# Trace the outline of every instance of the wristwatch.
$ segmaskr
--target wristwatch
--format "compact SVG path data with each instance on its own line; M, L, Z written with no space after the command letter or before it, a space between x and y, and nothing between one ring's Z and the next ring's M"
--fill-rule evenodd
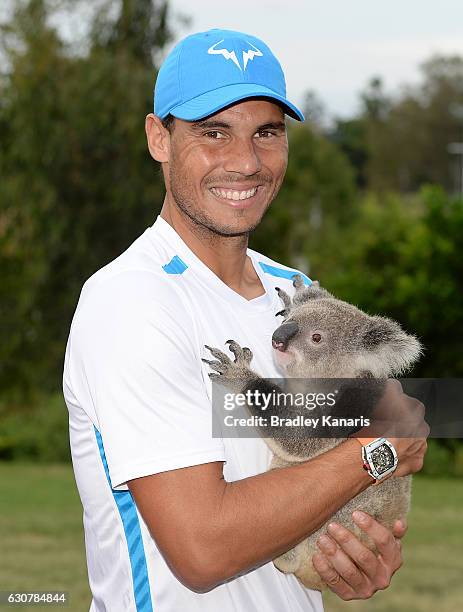
M363 467L371 477L375 480L374 484L378 484L393 473L398 464L398 457L395 449L391 442L384 438L356 438L362 446L362 451Z

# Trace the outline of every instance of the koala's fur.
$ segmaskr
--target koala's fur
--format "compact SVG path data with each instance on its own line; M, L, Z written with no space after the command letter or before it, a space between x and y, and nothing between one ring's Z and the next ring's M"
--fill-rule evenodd
M287 324L297 324L297 332L289 341L285 351L275 351L276 361L291 385L291 379L318 378L359 379L359 384L366 379L384 379L400 375L416 361L423 348L414 336L405 333L397 323L388 318L368 315L352 305L337 299L316 282L306 288L301 275L296 275L293 280L296 290L292 300L284 291L276 289L285 307L280 313L285 319L274 335ZM345 505L319 529L292 549L274 560L275 566L284 573L293 573L308 588L323 590L326 586L312 566L312 556L317 552L316 541L325 530L329 522L336 521L348 528L370 548L374 550L373 542L352 522L352 511L362 509L391 529L395 520L405 516L409 509L411 489L411 477L391 477L377 486L370 487ZM217 372L208 374L213 379L237 392L249 389L269 390L276 389L249 368L253 353L247 347L242 348L231 339L228 344L235 357L234 362L219 349L207 347L217 361L203 360ZM299 435L279 437L274 432L264 431L265 440L274 454L269 470L279 468L307 460L327 451L342 442L345 438L316 438ZM273 406L273 410L281 414L286 407ZM321 334L321 341L313 342L313 334ZM375 401L374 384L373 392L369 391L371 400ZM349 416L353 413L349 405ZM377 390L381 391L379 380Z

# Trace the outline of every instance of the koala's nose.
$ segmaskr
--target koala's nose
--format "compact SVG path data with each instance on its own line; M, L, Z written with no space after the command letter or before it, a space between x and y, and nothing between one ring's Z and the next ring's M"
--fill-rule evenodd
M291 338L295 336L298 331L298 326L296 322L290 321L291 322L285 323L278 327L275 331L272 336L272 346L277 349L281 351L285 351L288 343Z

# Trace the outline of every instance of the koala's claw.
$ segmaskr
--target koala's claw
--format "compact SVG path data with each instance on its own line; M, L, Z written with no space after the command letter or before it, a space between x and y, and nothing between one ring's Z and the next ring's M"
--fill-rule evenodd
M234 354L234 363L241 365L249 366L251 360L253 356L252 351L247 347L241 347L236 341L232 340L227 340L226 342L229 346L230 351Z
M211 380L214 381L218 381L218 382L222 381L223 378L221 374L213 373L209 373L208 375Z
M228 365L223 363L220 361L211 360L203 359L204 358L200 359L205 363L206 363L213 369L220 374L223 374L226 370L227 366Z
M204 345L211 353L215 358L222 362L228 363L232 363L230 358L224 353L220 350L216 348L211 347L207 345Z
M224 353L218 349L204 345L217 360L200 359L204 362L208 364L215 372L208 373L210 379L221 383L232 388L236 387L238 391L245 382L245 381L255 376L249 366L253 356L252 351L247 347L241 347L235 340L228 340L226 343L236 359L233 361Z
M238 365L248 367L253 357L253 353L249 347L241 347L235 340L229 340L226 342L229 346L229 350L234 354L234 363Z
M237 363L242 357L242 353L243 353L242 349L238 343L236 341L232 340L227 340L225 343L229 345L229 350L233 353L234 357L234 362Z
M253 357L253 354L251 350L247 347L243 347L243 360L249 365Z

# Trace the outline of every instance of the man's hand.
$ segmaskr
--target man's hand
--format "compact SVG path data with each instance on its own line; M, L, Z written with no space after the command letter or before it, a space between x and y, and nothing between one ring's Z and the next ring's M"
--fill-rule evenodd
M376 591L384 589L389 586L392 576L402 565L401 538L405 535L407 527L404 519L397 521L391 531L376 521L368 513L354 512L353 517L356 524L369 535L375 544L379 554L373 553L350 531L337 523L331 523L328 528L329 535L321 536L317 542L321 552L313 556L313 566L331 590L344 600L363 599L370 598Z
M430 428L425 419L425 407L422 402L405 394L399 381L394 379L388 379L385 384L385 390L374 411L373 419L369 426L358 431L351 437L362 438L372 438L383 437L388 439L393 445L398 455L398 464L394 473L394 477L410 475L421 470L427 448L426 440L430 432Z

